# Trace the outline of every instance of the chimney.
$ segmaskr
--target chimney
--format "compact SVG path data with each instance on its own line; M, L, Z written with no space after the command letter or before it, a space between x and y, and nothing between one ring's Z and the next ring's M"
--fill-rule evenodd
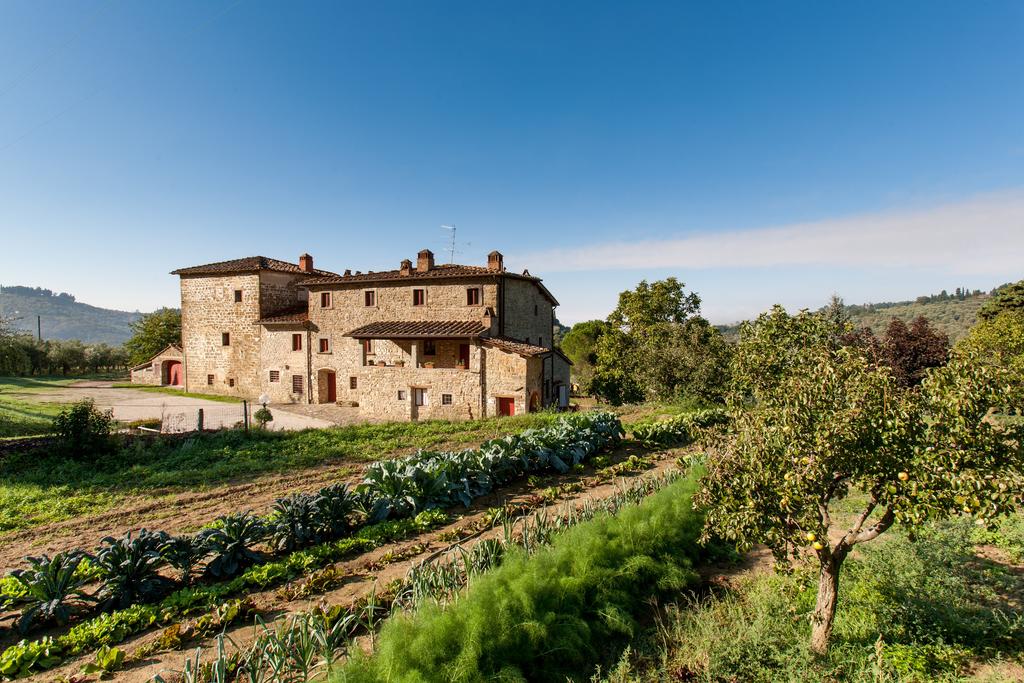
M299 256L299 264L300 270L311 274L314 270L313 261L313 257L307 253L305 253Z
M499 330L498 321L498 317L492 307L488 306L485 310L483 316L483 323L486 328L485 335L494 337L498 335Z
M346 269L343 275L346 277L348 277L352 275L352 273L351 269Z
M417 268L416 268L418 272L428 272L434 268L434 255L429 249L424 249L418 253Z
M503 260L503 255L499 252L495 250L488 254L488 269L501 272L504 271Z
M400 274L403 276L407 276L411 275L412 269L412 264L409 259L405 259L401 261L400 268Z

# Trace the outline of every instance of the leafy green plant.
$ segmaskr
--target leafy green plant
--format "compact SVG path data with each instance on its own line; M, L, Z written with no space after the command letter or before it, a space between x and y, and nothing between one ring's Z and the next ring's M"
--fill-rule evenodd
M53 668L61 661L60 647L48 636L38 640L30 642L23 640L16 644L5 649L0 655L0 673L3 677L11 679L24 677L36 670Z
M207 555L208 551L205 539L200 535L170 537L160 546L160 553L168 565L178 570L181 583L188 585L191 581L193 573Z
M111 674L122 668L125 658L125 652L119 648L104 645L97 651L93 661L87 664L83 667L82 672L86 674L98 674L101 679L109 678Z
M221 578L234 576L248 566L261 560L263 556L251 548L266 539L267 531L263 520L247 512L218 517L219 527L202 532L202 537L212 556L206 567L207 572L214 577Z
M51 558L46 555L25 558L30 568L15 570L9 575L23 587L24 593L20 600L26 604L18 621L18 629L24 633L34 624L54 622L61 625L67 623L74 612L92 601L81 589L86 581L77 574L78 567L85 558L84 553L76 552L58 553Z
M63 450L73 457L89 458L108 450L110 443L110 435L113 422L112 411L98 411L92 399L85 399L63 409L53 420L54 429Z
M160 551L169 538L162 532L152 532L142 529L134 536L129 532L119 539L108 537L101 540L94 562L100 568L103 584L99 592L99 598L104 609L121 609L135 603L151 601L161 596L169 587L170 581L158 573L165 561Z
M273 507L269 525L271 543L275 550L290 552L319 541L318 507L316 497L309 494L296 493L284 498L277 499Z
M318 493L315 500L317 533L324 538L335 538L350 532L353 526L353 515L359 505L359 496L345 484L335 484L321 489Z
M254 412L253 417L260 429L266 428L267 423L272 422L274 418L272 412L265 406Z
M702 432L710 428L728 423L728 413L723 409L705 409L679 415L668 419L646 424L635 425L632 430L634 439L641 442L645 447L652 448L677 447L687 445L696 440Z

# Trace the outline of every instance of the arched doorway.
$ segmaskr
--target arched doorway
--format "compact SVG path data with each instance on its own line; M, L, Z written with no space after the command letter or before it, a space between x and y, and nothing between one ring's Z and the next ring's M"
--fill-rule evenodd
M183 386L183 378L182 365L181 361L173 360L165 362L164 376L164 380L167 385L174 386Z

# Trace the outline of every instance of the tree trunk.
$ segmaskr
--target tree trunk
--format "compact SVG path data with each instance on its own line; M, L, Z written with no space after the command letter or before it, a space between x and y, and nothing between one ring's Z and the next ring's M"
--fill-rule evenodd
M822 656L827 652L832 633L838 597L839 575L841 561L830 554L820 557L819 583L816 606L812 619L811 651Z

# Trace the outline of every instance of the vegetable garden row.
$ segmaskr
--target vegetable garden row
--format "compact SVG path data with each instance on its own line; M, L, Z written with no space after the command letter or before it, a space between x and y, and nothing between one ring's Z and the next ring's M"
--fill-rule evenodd
M375 463L368 468L363 482L353 491L342 485L326 487L314 494L296 494L279 500L265 518L243 513L219 518L207 529L191 537L144 531L118 539L104 537L95 552L76 551L29 559L29 566L2 579L0 597L10 606L22 607L18 627L23 631L80 620L63 635L19 642L0 653L0 674L11 678L56 665L64 657L111 645L153 625L171 623L187 615L210 610L209 628L222 627L227 617L243 617L244 605L233 597L255 589L263 589L389 541L424 531L447 518L439 509L472 500L530 472L565 472L599 450L617 444L623 433L618 419L608 412L566 416L551 426L485 442L480 448L455 452L419 452L407 458ZM90 593L85 589L96 582L100 587ZM89 612L99 612L96 616L82 620Z

